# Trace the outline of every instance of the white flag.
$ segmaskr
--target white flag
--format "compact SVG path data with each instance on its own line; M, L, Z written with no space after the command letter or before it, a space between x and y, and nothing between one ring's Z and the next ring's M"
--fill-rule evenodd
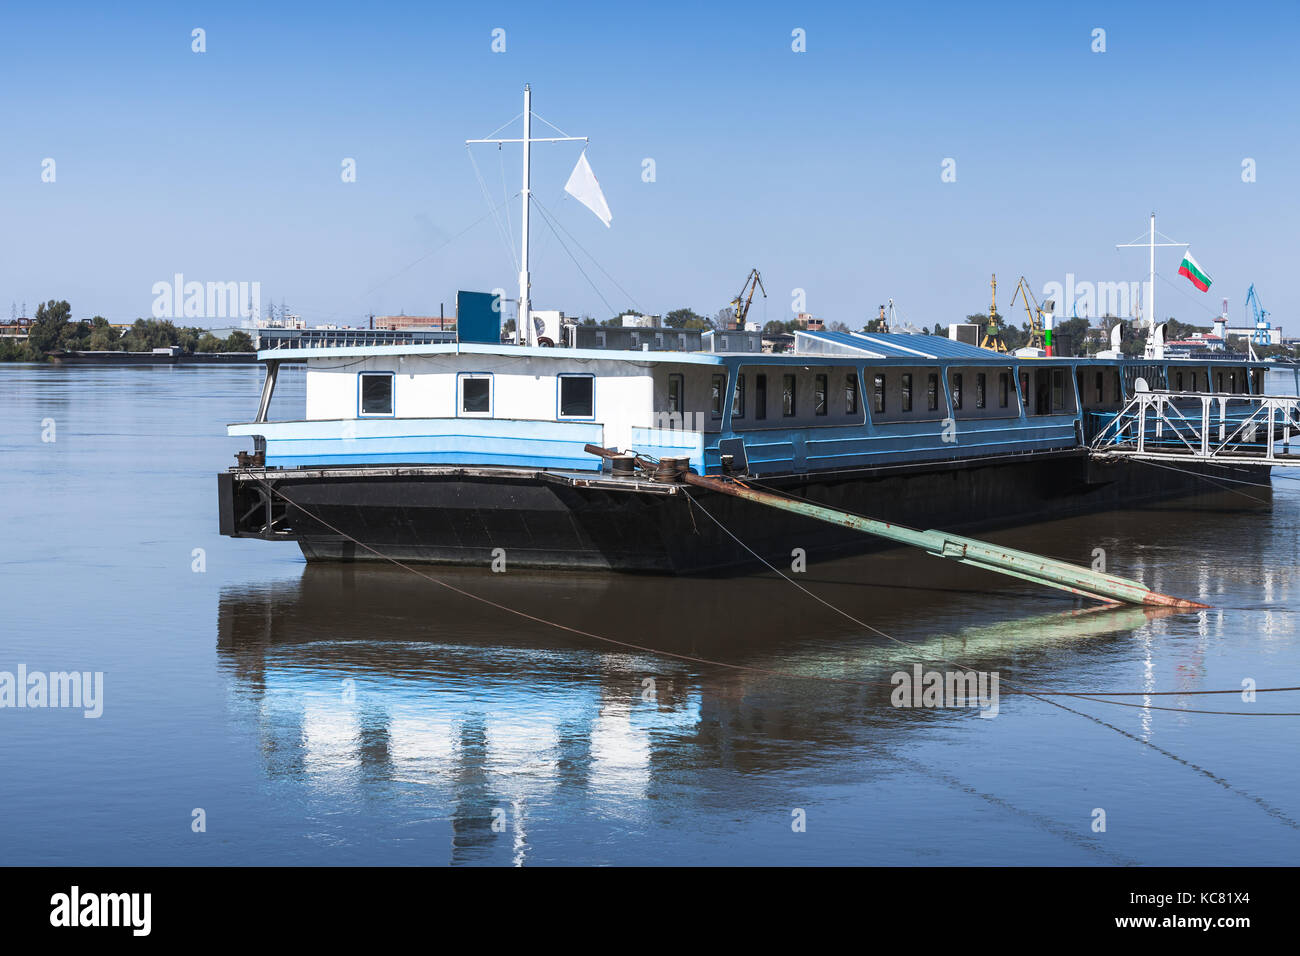
M610 227L612 216L599 184L586 158L584 149L565 186L565 190L593 212L606 226Z

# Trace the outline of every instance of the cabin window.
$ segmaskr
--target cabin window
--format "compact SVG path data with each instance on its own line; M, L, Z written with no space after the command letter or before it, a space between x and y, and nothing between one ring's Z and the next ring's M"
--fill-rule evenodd
M912 373L903 373L901 377L901 410L904 412L910 412L913 406L912 387Z
M460 414L471 416L491 416L492 381L490 375L465 373L458 376L460 395Z
M721 338L721 351L729 351L729 341L727 336L723 335Z
M755 418L759 420L766 420L767 395L767 376L763 374L756 375Z
M1220 371L1217 375L1217 387L1216 391L1222 393L1224 390L1224 373Z
M1054 369L1052 372L1052 410L1061 410L1065 408L1064 387L1064 375L1061 369Z
M1021 393L1027 402L1031 395L1029 387L1029 378L1028 373L1022 372L1020 375L1020 387ZM1038 413L1037 408L1034 413ZM1026 414L1028 411L1026 408Z
M733 397L732 414L733 418L743 418L745 410L745 375L739 375L736 384L736 390Z
M977 373L976 380L976 391L975 400L977 409L984 409L986 406L986 373Z
M824 374L817 374L814 379L814 401L815 415L820 416L826 416L828 411L827 402L827 376Z
M854 416L858 414L858 383L857 374L854 372L847 375L845 379L845 411L846 415Z
M725 390L726 376L721 374L712 375L711 394L711 407L712 417L716 419L722 417L723 405L723 397Z
M1009 407L1009 384L1010 376L1008 372L1001 372L999 375L999 400L1001 409Z
M684 385L684 378L682 374L669 374L668 382L667 411L674 413L682 412L682 400Z
M392 416L394 412L394 374L389 372L382 373L362 373L359 377L360 403L360 415L365 416Z
M954 373L952 377L952 395L953 407L958 410L962 408L962 381L963 377L961 373Z
M886 407L885 403L886 375L877 373L874 377L873 410L876 413L883 413Z
M663 345L663 337L662 333L655 333L655 349L662 349Z
M1100 404L1104 401L1104 372L1097 372L1095 378L1096 402Z
M606 348L606 332L602 330L595 333L596 345L600 348Z
M928 410L933 411L939 410L938 376L937 372L928 374L927 393Z
M585 418L589 419L594 417L594 379L592 375L572 374L560 374L559 379L559 418Z
M783 375L782 398L783 416L788 417L793 417L796 413L796 376L792 374Z

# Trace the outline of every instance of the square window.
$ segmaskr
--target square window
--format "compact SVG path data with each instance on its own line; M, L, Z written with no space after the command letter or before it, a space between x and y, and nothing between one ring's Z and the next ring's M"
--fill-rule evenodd
M560 418L594 418L594 378L588 375L561 375L559 379L560 401Z
M461 381L461 411L466 414L489 415L491 411L491 379L487 377L478 377L462 376Z
M390 416L394 413L393 403L394 377L392 373L364 373L360 375L361 415Z

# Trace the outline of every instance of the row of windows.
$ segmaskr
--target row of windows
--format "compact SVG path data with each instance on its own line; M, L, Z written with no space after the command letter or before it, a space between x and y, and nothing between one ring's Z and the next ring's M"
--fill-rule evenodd
M557 418L589 420L594 418L594 376L586 374L559 374L557 378ZM359 412L362 417L390 417L394 416L394 372L360 373L359 378ZM492 374L488 373L462 373L457 376L459 414L472 417L490 417L493 412Z
M782 377L781 411L783 417L797 417L797 375L785 373ZM856 373L848 373L843 377L844 415L858 415L858 378ZM816 374L814 378L813 396L815 416L828 415L828 374ZM671 374L668 379L668 412L679 413L683 411L684 377L680 374ZM726 387L726 374L712 375L711 392L711 412L714 419L722 418ZM767 374L757 374L755 378L756 399L753 413L756 420L764 420L767 416ZM873 411L878 414L886 412L888 374L874 374L873 387ZM732 405L732 419L743 419L746 413L746 376L742 374L738 378ZM940 406L938 373L928 373L926 377L926 409L936 412ZM913 399L914 377L910 372L901 374L901 412L911 412L914 407ZM999 372L997 389L998 408L1010 408L1010 372ZM979 410L987 407L987 373L976 373L974 404ZM953 407L963 409L963 373L954 373L952 377Z
M816 374L813 380L813 412L816 417L829 415L831 404L830 379L827 374ZM798 400L797 377L794 373L781 376L781 417L794 417L798 415ZM754 392L753 415L756 420L766 420L768 411L768 374L756 374L754 378ZM845 415L854 416L859 411L858 380L856 373L849 373L843 377L843 406ZM726 374L712 375L710 408L713 419L720 419L723 414L727 382ZM683 411L684 377L681 373L668 376L668 413L679 413ZM731 413L733 419L745 419L747 407L747 375L741 374L737 379Z

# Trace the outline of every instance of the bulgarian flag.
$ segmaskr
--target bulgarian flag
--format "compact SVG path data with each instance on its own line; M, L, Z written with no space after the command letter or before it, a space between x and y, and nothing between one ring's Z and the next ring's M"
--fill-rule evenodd
M1179 274L1188 278L1197 289L1203 292L1207 291L1212 283L1212 279L1204 272L1188 251L1184 256L1179 270Z

